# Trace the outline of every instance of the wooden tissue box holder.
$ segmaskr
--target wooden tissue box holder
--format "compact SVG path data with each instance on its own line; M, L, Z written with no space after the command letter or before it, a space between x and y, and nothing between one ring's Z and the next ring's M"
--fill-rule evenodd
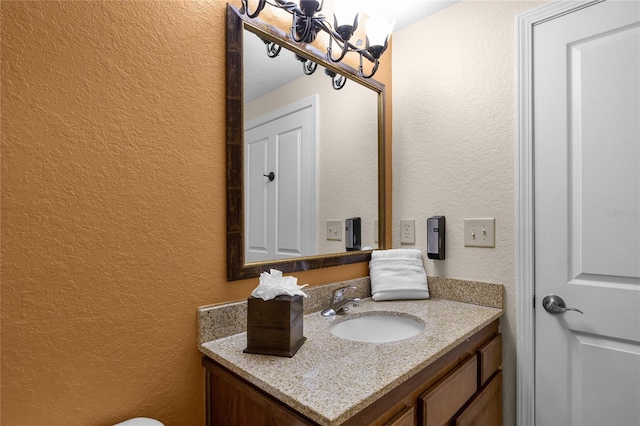
M306 339L303 335L303 297L298 295L294 296L287 296L283 295L267 301L260 298L251 297L247 299L247 347L243 352L247 353L273 355L287 357L293 357Z

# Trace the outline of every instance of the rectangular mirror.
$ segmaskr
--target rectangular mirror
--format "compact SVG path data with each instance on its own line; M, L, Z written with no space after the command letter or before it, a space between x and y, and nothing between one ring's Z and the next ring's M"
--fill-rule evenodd
M384 225L384 86L376 81L357 77L354 70L343 64L328 63L312 46L293 43L284 32L257 19L248 18L232 6L227 5L227 274L229 280L257 277L263 271L273 268L290 272L369 261L371 249L383 248ZM346 251L345 218L361 218L361 250ZM325 71L348 78L341 90L333 90L332 79ZM315 63L318 68L310 75L305 75L301 58L306 66ZM267 48L280 51L272 58L267 55Z

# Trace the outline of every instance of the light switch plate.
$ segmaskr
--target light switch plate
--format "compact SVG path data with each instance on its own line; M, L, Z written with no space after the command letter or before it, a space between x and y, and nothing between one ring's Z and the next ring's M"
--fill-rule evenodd
M338 241L342 241L342 221L338 220L337 221L333 220L328 220L327 223L326 235L327 240Z
M401 232L400 237L400 244L415 244L415 222L414 218L409 220L401 220L400 223Z
M474 219L464 219L464 243L465 247L484 247L495 248L495 218L476 218Z

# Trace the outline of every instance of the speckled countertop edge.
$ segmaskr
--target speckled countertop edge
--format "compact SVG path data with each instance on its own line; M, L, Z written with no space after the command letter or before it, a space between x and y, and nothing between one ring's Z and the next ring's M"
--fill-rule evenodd
M352 308L352 313L375 311L398 312L420 318L426 326L423 332L411 338L396 342L371 344L349 341L333 336L327 329L334 323L345 318L326 318L317 313L304 315L304 335L308 339L293 358L286 358L242 353L246 346L246 332L237 334L204 343L199 348L204 354L311 419L323 425L332 426L340 424L405 381L502 315L502 309L494 308L438 299L415 301L376 302L366 298L359 308Z

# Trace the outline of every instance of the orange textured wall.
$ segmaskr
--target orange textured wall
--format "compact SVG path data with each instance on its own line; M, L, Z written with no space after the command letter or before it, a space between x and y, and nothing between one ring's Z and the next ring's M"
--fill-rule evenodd
M107 425L138 415L157 418L168 426L204 424L204 377L196 344L197 306L246 298L258 281L227 282L225 267L225 97L224 28L225 1L4 1L0 3L1 23L1 188L2 194L1 307L1 425ZM367 275L366 263L297 274L301 283L320 284ZM381 80L390 84L392 74L386 69ZM390 98L387 119L390 136Z

